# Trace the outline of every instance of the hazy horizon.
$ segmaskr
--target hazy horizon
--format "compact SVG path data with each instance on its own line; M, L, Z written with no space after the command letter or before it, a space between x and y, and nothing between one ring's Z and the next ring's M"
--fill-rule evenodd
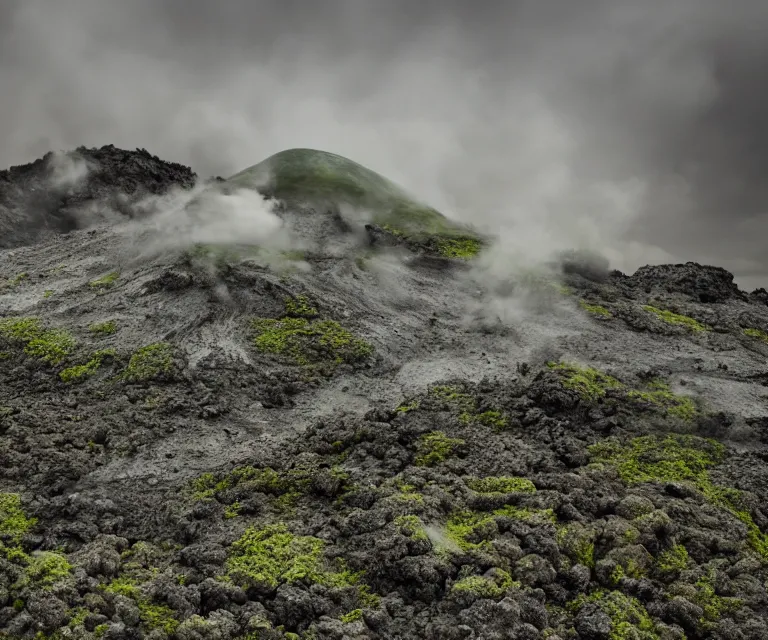
M743 288L768 287L768 253L764 250L768 221L768 108L763 70L768 58L768 4L744 0L725 5L712 0L567 2L431 0L417 4L402 1L330 0L321 6L308 0L119 2L115 0L11 0L0 6L0 153L0 166L24 164L49 151L110 144L129 149L142 147L161 158L189 165L202 176L229 175L291 146L317 148L342 154L387 176L451 216L499 231L510 251L535 253L573 244L605 251L614 267L629 272L646 263L695 261L729 268Z

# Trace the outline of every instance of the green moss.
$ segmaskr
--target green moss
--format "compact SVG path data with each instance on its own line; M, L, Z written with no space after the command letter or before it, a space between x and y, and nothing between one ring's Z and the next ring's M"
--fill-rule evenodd
M448 538L452 541L463 551L469 551L486 548L491 544L488 539L489 535L495 533L496 529L493 516L489 514L475 512L468 510L462 510L452 514L446 524L446 531Z
M132 580L126 577L119 578L116 578L103 588L105 592L124 596L133 599L137 599L141 597L141 591L138 585Z
M224 519L231 519L237 517L241 508L241 504L239 502L235 502L227 507L224 512Z
M631 399L663 409L670 415L686 421L690 421L694 419L698 413L696 406L692 399L688 397L675 394L671 392L668 385L662 381L656 380L650 383L648 389L644 390L630 390L627 395Z
M258 529L251 526L232 546L230 556L227 562L227 577L240 586L245 588L256 586L275 588L281 584L301 581L334 587L351 586L359 581L360 575L345 570L333 571L327 569L323 556L325 543L318 538L307 536L297 536L290 532L285 525L277 524Z
M478 413L477 406L478 402L476 398L457 387L451 386L435 386L430 389L430 395L452 405L459 413L458 417L460 422L465 425L480 424L501 429L507 426L507 418L502 412L495 410L489 410Z
M53 585L69 576L72 570L72 566L64 555L58 553L45 551L32 555L26 568L21 582L18 587L30 585L43 590L47 590L52 589Z
M453 513L448 520L445 527L447 536L463 551L469 551L488 548L491 540L498 531L496 520L500 518L508 518L525 521L534 524L547 524L554 523L556 519L554 512L550 509L541 510L511 505L506 505L503 507L495 510L491 513L486 513L468 510L460 510Z
M62 370L59 374L60 379L66 383L72 383L81 382L96 373L103 363L104 359L115 357L116 353L114 349L97 350L91 359L85 364L72 367Z
M511 575L507 572L499 568L495 568L492 573L492 577L478 576L470 576L462 579L454 583L451 589L451 593L460 593L470 594L482 598L489 598L494 599L502 597L510 588L520 588L520 583L513 581Z
M439 431L436 431L425 434L420 438L416 457L414 462L418 466L433 466L444 461L449 457L455 454L458 449L465 444L465 441L457 438L450 438L443 432Z
M420 406L418 400L414 400L409 403L404 403L398 406L395 411L399 413L407 413L411 411L417 410Z
M163 374L167 374L172 370L173 358L173 349L170 344L162 342L147 345L138 349L131 357L128 365L121 377L128 382L143 382L151 380Z
M557 519L552 509L533 509L525 507L519 507L512 505L507 505L493 511L494 517L503 517L526 521L533 524L537 523L540 524L555 523Z
M469 259L475 256L480 252L482 245L477 239L470 238L450 239L442 238L437 240L437 251L441 256L449 258Z
M54 294L54 290L48 289L44 291L43 297L46 299L52 297Z
M400 533L414 540L427 540L428 538L427 534L422 522L418 516L412 515L404 515L396 518L394 522Z
M724 448L719 442L686 435L669 435L663 438L655 436L644 436L631 440L627 445L614 440L606 440L590 446L588 450L592 461L615 465L623 481L630 485L642 482L692 482L698 487L705 487L710 483L706 469L720 461L724 454Z
M109 628L109 624L100 624L102 625L97 625L94 629L93 633L96 638L100 638L105 635Z
M600 305L590 303L585 300L580 300L579 303L582 309L583 309L589 313L603 317L612 317L611 312L606 308Z
M113 320L103 322L99 323L94 323L89 326L89 331L95 334L107 335L111 335L117 332L117 323Z
M0 536L7 537L11 539L14 543L18 543L24 535L37 523L36 519L27 517L22 509L20 495L13 493L0 493Z
M120 595L134 600L138 608L142 625L145 630L161 629L168 634L172 634L177 630L179 623L175 616L174 611L165 605L154 603L145 596L136 580L124 576L115 579L103 587L104 591L108 593Z
M696 595L693 601L703 609L703 614L702 623L710 622L715 623L719 621L723 618L743 607L743 602L741 599L732 597L724 597L717 594L714 585L715 572L712 569L707 575L700 578L695 584L696 590Z
M100 278L90 281L89 284L90 287L96 289L106 289L112 287L119 277L119 272L114 271L105 275Z
M571 558L576 562L590 568L594 568L595 564L594 551L594 544L596 535L594 530L578 523L575 523L567 526L560 527L557 534L557 542L560 548Z
M76 341L68 332L58 329L44 329L41 325L39 319L34 317L24 317L22 318L11 318L0 321L0 336L11 342L19 342L25 344L24 350L27 355L38 358L52 365L57 365L73 351L76 345Z
M625 445L613 440L607 440L591 446L589 450L593 462L614 465L623 481L629 485L644 482L683 482L693 486L712 504L726 510L746 525L748 532L747 541L764 559L768 560L768 536L760 530L747 508L742 506L742 494L738 490L717 486L712 482L707 469L721 461L726 449L718 442L687 435L669 435L664 438L645 436L634 439Z
M343 614L340 618L341 622L346 624L354 622L362 619L363 615L362 609L355 609L346 614Z
M293 298L287 297L284 302L285 304L286 316L294 318L313 318L318 316L318 311L310 302L306 296L300 295Z
M160 629L169 635L173 634L178 628L180 623L175 617L174 611L165 605L151 603L145 600L139 600L137 604L142 622L148 630Z
M469 478L465 480L468 487L477 493L488 494L501 494L521 492L524 493L531 493L536 491L535 485L529 480L525 478L501 476L477 478Z
M635 598L627 596L619 591L609 591L599 590L587 596L583 595L568 604L568 609L575 614L584 606L589 603L594 603L610 618L611 622L610 640L660 640L660 637L650 616L640 601Z
M15 288L16 287L29 277L27 272L21 272L7 281L7 286L11 288Z
M252 326L255 331L254 344L259 351L287 357L298 365L356 363L366 359L373 353L373 347L365 341L355 336L336 322L329 320L310 320L306 318L285 318L279 319L259 318L252 321Z
M642 308L648 312L653 314L661 321L671 325L682 326L693 332L700 332L711 331L710 327L695 320L695 319L666 310L659 309L650 305L646 305Z
M621 389L624 385L616 379L593 368L583 368L577 365L568 363L555 363L549 362L548 367L563 374L563 385L567 388L578 392L582 399L589 402L593 402L605 396L609 389Z
M747 328L742 331L746 336L754 338L762 341L768 343L768 332L763 331L759 329L753 328Z
M676 573L682 571L687 567L689 560L688 553L685 546L678 544L668 550L661 553L657 559L657 565L660 571L664 573Z

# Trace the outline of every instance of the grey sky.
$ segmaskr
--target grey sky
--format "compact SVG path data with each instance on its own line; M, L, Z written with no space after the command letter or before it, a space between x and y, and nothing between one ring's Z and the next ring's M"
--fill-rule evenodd
M579 0L427 0L218 0L0 0L0 166L28 162L48 150L111 143L128 148L143 147L166 159L188 163L202 175L228 175L284 148L306 146L338 152L379 170L455 216L504 229L511 251L577 242L608 248L615 266L629 271L643 262L690 259L719 264L736 272L743 286L768 286L768 86L763 73L768 64L768 3L760 0Z

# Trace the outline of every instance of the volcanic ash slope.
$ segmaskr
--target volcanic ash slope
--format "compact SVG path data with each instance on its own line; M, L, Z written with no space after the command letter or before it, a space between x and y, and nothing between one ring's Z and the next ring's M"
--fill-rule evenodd
M300 638L648 640L768 638L768 510L768 398L768 293L742 293L723 269L692 264L645 267L628 277L578 255L562 258L556 267L494 276L492 240L453 223L376 174L344 158L312 150L290 150L225 181L198 182L191 171L147 154L106 147L50 157L0 175L0 410L0 628L7 637L212 640ZM243 221L243 211L259 220L259 231L224 232Z

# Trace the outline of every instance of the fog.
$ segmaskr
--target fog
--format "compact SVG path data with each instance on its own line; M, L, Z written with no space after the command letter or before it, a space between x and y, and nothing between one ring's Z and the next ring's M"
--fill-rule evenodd
M727 3L710 0L608 0L464 1L288 0L203 2L199 0L5 0L0 6L0 166L26 163L48 151L109 144L127 148L143 147L165 159L190 164L200 175L230 175L282 149L309 146L345 155L384 174L451 216L498 232L504 240L498 252L517 262L572 245L600 249L616 268L630 272L642 263L693 260L728 267L743 287L768 286L768 214L768 85L763 77L768 59L768 2L741 0Z

